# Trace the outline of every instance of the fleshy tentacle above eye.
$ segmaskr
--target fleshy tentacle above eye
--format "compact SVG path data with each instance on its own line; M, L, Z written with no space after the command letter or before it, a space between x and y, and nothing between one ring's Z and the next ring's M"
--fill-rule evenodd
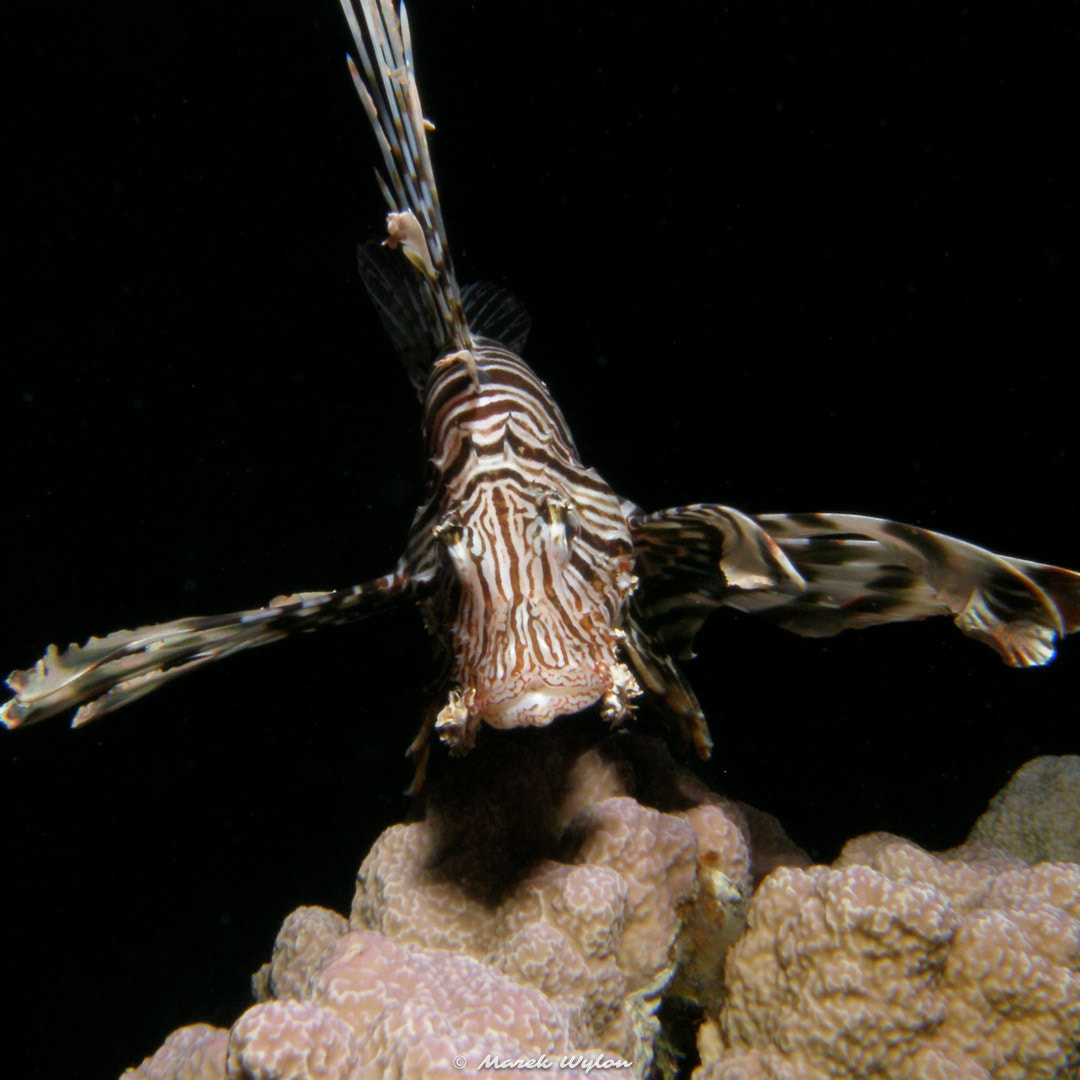
M633 519L632 526L642 584L636 603L642 627L674 657L688 658L693 637L711 611L722 605L763 616L802 636L831 636L843 630L950 614L961 631L993 647L1007 664L1020 667L1043 665L1053 658L1059 638L1080 628L1080 574L1060 568L1002 556L953 537L884 519L838 514L762 515L752 518L722 506L698 505Z
M302 632L363 618L383 608L405 589L408 578L402 565L392 574L346 589L279 596L262 608L216 616L190 617L89 639L83 646L71 645L61 652L54 644L32 668L12 672L6 683L16 694L0 708L0 722L9 728L35 723L70 708L77 708L71 724L74 728L140 698L177 677L232 654Z

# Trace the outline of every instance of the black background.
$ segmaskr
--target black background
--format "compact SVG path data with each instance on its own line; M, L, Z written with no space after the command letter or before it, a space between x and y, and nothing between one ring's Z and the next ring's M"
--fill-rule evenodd
M449 234L461 280L500 280L524 298L535 323L525 354L562 404L585 460L643 508L716 500L753 512L823 510L889 516L962 536L1003 552L1080 566L1076 516L1075 249L1075 4L1030 8L1022 21L957 5L695 4L662 6L415 2L410 14ZM421 494L417 404L355 279L354 244L381 233L383 211L371 173L377 153L343 66L347 30L332 2L18 4L6 35L6 261L2 663L26 667L48 644L188 614L256 606L278 592L345 585L391 569ZM111 1077L155 1048L171 1028L200 1019L227 1025L246 1006L247 977L268 955L277 924L300 902L348 908L354 871L376 834L405 813L406 749L420 717L430 646L409 610L242 656L74 734L60 720L0 738L6 987L9 1075ZM1043 672L1014 672L943 622L812 642L727 614L706 627L690 672L718 746L705 774L728 793L774 813L817 858L832 858L845 838L880 827L938 848L957 842L1010 772L1034 754L1076 752L1077 646Z

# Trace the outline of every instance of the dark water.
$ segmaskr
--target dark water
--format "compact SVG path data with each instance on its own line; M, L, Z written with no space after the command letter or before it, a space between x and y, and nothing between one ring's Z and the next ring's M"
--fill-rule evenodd
M1016 554L1078 567L1075 348L1077 172L1065 110L1076 35L1045 11L1029 11L1022 27L952 5L841 16L829 5L701 5L635 15L622 6L415 2L410 10L448 227L461 279L494 278L514 288L534 314L527 356L561 402L583 454L621 493L649 509L708 499L755 511L830 510L896 517ZM84 7L66 2L21 14L6 171L18 192L3 225L10 311L6 321L3 665L28 665L46 644L186 614L253 606L282 591L343 585L390 569L421 493L416 404L358 288L353 246L382 231L373 142L342 66L346 32L333 3ZM247 1004L247 977L267 956L279 920L300 902L348 908L353 870L377 833L405 812L406 749L419 719L430 651L417 619L409 612L244 656L73 735L59 721L0 740L9 1001L11 1076L108 1078L153 1050L172 1027L201 1019L227 1025ZM1014 673L944 622L807 642L733 615L713 618L689 670L718 744L705 775L729 793L774 813L816 857L831 859L847 836L885 828L935 848L956 843L1009 773L1034 754L1074 752L1080 644L1043 672Z

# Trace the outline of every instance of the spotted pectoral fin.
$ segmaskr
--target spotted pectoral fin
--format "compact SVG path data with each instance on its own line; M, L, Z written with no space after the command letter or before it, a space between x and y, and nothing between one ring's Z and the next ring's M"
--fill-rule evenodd
M15 695L0 708L0 721L9 728L34 723L71 708L77 708L71 726L79 726L131 702L185 673L237 652L326 625L351 621L372 613L400 594L407 580L403 567L393 574L347 589L280 596L261 608L217 616L185 618L132 630L122 630L60 651L54 644L32 668L11 673L6 682Z
M1040 666L1053 658L1058 638L1080 628L1080 573L1001 556L958 539L902 523L854 515L803 514L799 515L763 515L756 518L808 585L801 591L782 589L730 595L723 602L738 609L764 614L786 628L806 636L830 636L845 629L952 614L956 625L965 633L992 646L1006 663L1015 666Z
M693 692L674 660L692 658L693 639L710 613L736 595L780 592L796 595L805 586L800 575L770 536L751 517L728 507L704 504L675 508L648 515L627 507L639 584L630 601L630 610L623 626L623 647L642 684L658 701L684 737L703 759L709 756L712 744L702 711Z
M657 650L683 660L692 657L692 640L710 612L727 603L732 594L782 591L796 595L803 587L803 580L784 552L753 518L731 508L708 503L670 509L647 515L632 515L630 522L639 587L632 600L637 620Z

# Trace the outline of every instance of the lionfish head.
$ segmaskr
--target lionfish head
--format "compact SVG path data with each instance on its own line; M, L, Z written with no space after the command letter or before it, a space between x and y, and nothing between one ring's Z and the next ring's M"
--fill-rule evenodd
M607 538L594 535L589 522L564 494L502 486L491 489L467 518L455 513L434 529L454 569L457 586L451 627L460 700L471 716L498 728L546 725L559 716L577 712L603 699L606 714L623 716L638 691L630 672L618 661L619 625L633 581L629 534Z

